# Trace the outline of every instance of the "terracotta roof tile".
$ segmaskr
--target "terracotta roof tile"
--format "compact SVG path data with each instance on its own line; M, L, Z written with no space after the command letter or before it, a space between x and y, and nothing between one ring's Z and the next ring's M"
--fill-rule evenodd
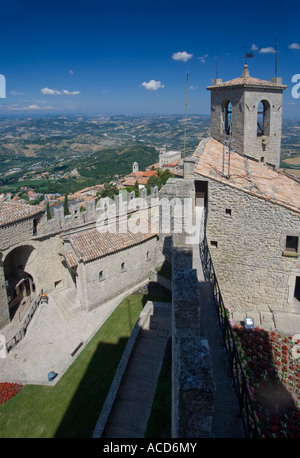
M42 208L30 205L14 202L0 202L0 226L4 226L19 221L29 218L33 217L39 214L42 214L44 210Z
M222 177L223 163L223 144L214 139L206 139L201 142L199 146L204 145L202 152L198 154L201 148L197 148L194 154L198 161L195 168L195 173L202 175L252 194L288 208L300 213L300 182L287 175L283 172L276 170L272 167L244 157L237 153L231 153L230 162L230 178ZM224 174L227 174L228 153L226 153L225 166Z
M244 67L244 71L241 77L236 78L225 82L207 87L208 90L216 88L229 87L233 86L252 87L257 87L278 89L282 90L287 88L287 85L277 84L274 82L255 78L249 75L248 67L246 64Z
M71 251L64 251L63 254L63 256L66 262L70 268L73 268L77 266L78 265L74 255Z
M134 234L129 231L125 233L110 233L112 232L101 233L96 229L92 229L69 236L69 240L71 243L72 247L78 258L84 262L88 262L125 249L144 242L158 235L150 232L146 234L140 233Z

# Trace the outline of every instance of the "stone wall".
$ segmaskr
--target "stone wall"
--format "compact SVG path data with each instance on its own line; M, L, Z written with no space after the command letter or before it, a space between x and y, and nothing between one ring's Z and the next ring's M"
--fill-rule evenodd
M147 192L146 188L140 190L140 194L139 198L135 198L135 192L128 193L126 190L113 198L102 198L97 203L93 200L85 203L86 209L85 211L80 211L81 203L70 205L70 215L64 215L64 207L54 208L54 214L51 220L47 220L47 216L45 213L38 226L38 236L41 237L58 233L71 231L80 228L86 228L93 227L99 218L101 219L104 214L113 206L115 206L117 214L127 213L129 214L135 211L138 206L138 202L141 201L145 203L149 209L158 196L158 187L151 188L151 195L147 196Z
M87 204L86 211L80 213L80 204L72 205L70 215L64 216L63 207L54 210L54 217L48 221L46 213L38 219L37 230L34 232L34 218L29 218L0 228L0 282L1 286L0 301L0 329L10 323L9 311L5 285L4 264L13 251L17 249L15 257L18 265L20 259L24 258L23 266L25 271L33 277L37 292L43 290L49 294L56 289L63 289L71 285L69 272L65 265L61 254L64 250L63 239L74 231L95 228L97 221L106 213L108 208L115 207L117 215L132 216L143 203L152 215L154 222L158 217L158 188L152 188L151 195L147 197L147 189L140 190L140 199L135 199L135 193L122 192L112 200L107 198L101 199L96 206L94 201ZM158 242L153 240L149 242L149 249L145 244L133 250L135 255L130 254L130 250L127 250L124 260L134 266L135 272L134 276L129 275L129 269L120 276L121 282L116 282L115 275L119 273L117 265L120 260L118 254L113 262L113 256L109 256L106 261L91 263L85 272L84 265L79 265L80 280L77 290L83 306L90 308L89 301L95 306L97 296L103 299L113 297L117 291L122 292L134 285L134 282L146 279L150 274L150 270L163 263L163 256L154 246ZM109 272L115 277L102 283L98 282L98 275L100 270ZM148 262L144 262L147 251L152 252ZM95 275L97 269L97 288L93 291ZM30 255L26 257L24 253L29 247L31 251ZM158 224L154 223L154 229L156 226L158 233ZM115 267L108 269L108 264ZM143 268L149 266L144 273Z
M298 236L300 241L300 215L282 206L274 204L264 199L236 189L213 180L209 180L207 223L206 232L207 240L217 277L225 304L234 311L235 321L243 320L246 315L254 315L256 324L268 328L276 327L276 315L281 318L284 311L287 320L289 313L290 323L287 330L298 332L300 327L300 309L299 302L294 300L293 296L296 276L300 275L299 253L292 256L284 250L287 235Z
M213 378L208 341L200 335L200 302L197 273L193 266L193 254L192 245L187 242L189 235L185 230L185 225L181 226L182 230L177 232L177 222L183 222L184 212L177 213L175 209L176 203L190 199L192 203L190 210L193 215L195 209L194 202L194 183L192 171L194 162L187 158L184 165L184 179L169 179L166 185L160 190L160 199L170 200L170 213L171 221L169 233L164 232L161 218L160 235L162 252L172 264L172 438L189 438L211 437L212 420L214 405L214 396L215 386Z
M280 162L282 119L282 89L250 88L226 87L222 88L212 89L211 94L211 136L222 143L224 139L224 125L222 111L225 101L231 101L232 105L232 137L234 140L233 149L239 153L260 161L273 165L278 169ZM266 100L270 106L270 128L267 135L257 137L257 119L258 105L261 100Z
M214 406L214 400L215 384L213 378L208 340L200 336L200 303L198 291L198 283L196 271L192 269L192 250L186 247L179 246L175 236L173 255L172 296L172 405L172 438L206 438L211 437L212 421Z
M145 281L149 280L152 271L157 265L158 260L160 260L160 256L157 251L158 247L157 236L140 244L87 263L79 265L80 269L78 273L78 281L81 285L81 289L82 293L81 302L85 309L89 310L97 306L102 304L135 286ZM121 267L124 263L124 268Z

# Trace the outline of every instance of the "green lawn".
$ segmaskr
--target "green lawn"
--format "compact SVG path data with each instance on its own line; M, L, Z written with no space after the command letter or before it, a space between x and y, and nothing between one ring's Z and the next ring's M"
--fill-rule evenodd
M52 438L56 437L73 438L89 438L92 434L121 357L129 337L147 298L144 294L137 294L124 299L95 336L78 356L72 365L55 386L41 386L27 385L16 396L6 403L0 406L0 438Z

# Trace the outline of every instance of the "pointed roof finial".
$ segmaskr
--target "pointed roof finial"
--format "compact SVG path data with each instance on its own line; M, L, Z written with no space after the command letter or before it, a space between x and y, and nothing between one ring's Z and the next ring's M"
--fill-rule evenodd
M244 64L244 69L242 75L243 77L251 75L249 73L248 65L246 64Z

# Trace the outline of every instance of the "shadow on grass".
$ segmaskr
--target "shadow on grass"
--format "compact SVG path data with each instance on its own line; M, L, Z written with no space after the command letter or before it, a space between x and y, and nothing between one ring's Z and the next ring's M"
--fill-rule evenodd
M158 379L153 403L145 435L145 438L164 438L171 437L171 403L172 381L171 372L172 374L172 338L169 336L165 351L164 359L160 374Z
M117 369L127 343L130 334L136 322L137 314L128 305L124 310L124 314L122 319L126 328L130 329L128 337L117 337L124 335L124 330L120 320L114 322L115 338L116 343L109 343L103 339L97 345L95 350L89 350L89 345L80 353L75 363L84 364L84 358L91 358L87 367L59 426L57 429L54 437L59 438L89 438L91 437ZM172 294L167 290L154 282L150 282L144 290L136 292L137 296L143 294L139 300L138 296L135 300L137 302L141 301L141 306L144 307L148 301L154 300L159 301L169 302ZM73 377L79 377L75 373Z
M153 282L149 282L146 289L144 291L144 295L142 300L143 306L144 307L148 301L168 302L172 302L172 292L166 288L165 288L157 283Z
M121 338L116 345L104 343L99 343L96 350L80 383L65 414L63 419L55 434L55 438L90 438L92 434L108 392L120 360L128 340L127 338Z

